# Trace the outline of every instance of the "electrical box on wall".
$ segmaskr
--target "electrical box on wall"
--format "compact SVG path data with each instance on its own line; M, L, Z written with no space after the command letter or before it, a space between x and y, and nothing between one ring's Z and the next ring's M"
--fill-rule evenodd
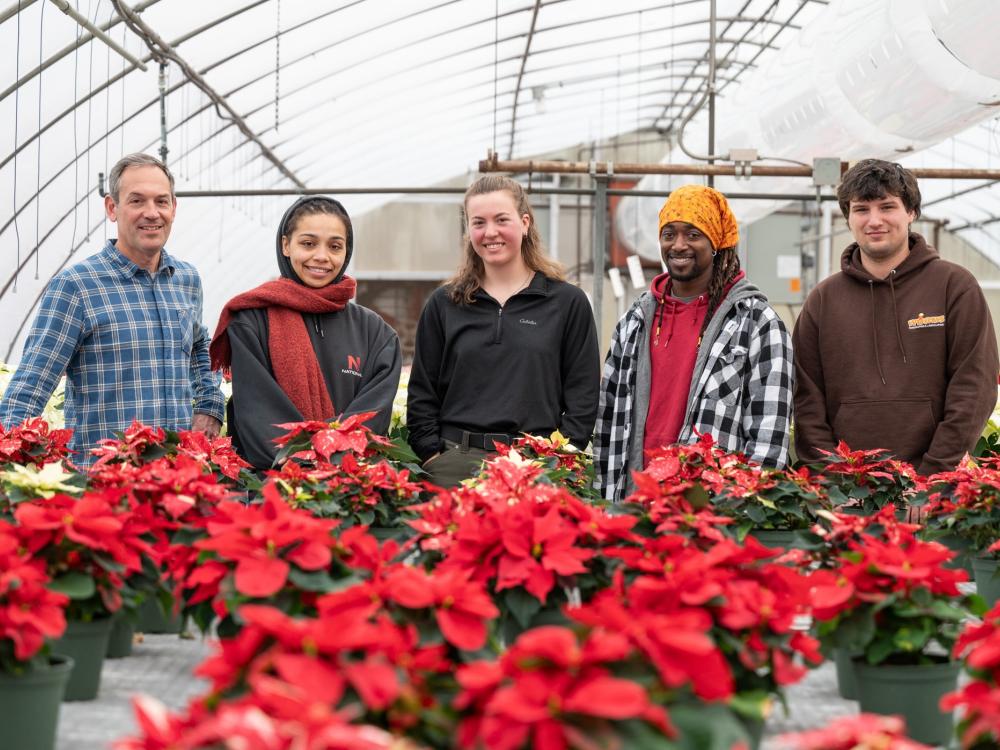
M802 218L796 215L773 214L755 222L748 227L741 227L741 257L745 259L744 266L748 280L764 292L772 304L800 304L804 298L804 281L803 274L809 272L804 266L802 252Z

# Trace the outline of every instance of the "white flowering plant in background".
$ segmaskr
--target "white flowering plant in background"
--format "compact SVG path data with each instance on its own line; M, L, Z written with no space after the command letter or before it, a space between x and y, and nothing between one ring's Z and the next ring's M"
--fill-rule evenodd
M53 429L61 429L65 427L64 405L65 399L65 376L59 382L56 389L47 404L41 416L45 419ZM0 399L2 399L8 385L13 376L15 369L4 363L0 363Z

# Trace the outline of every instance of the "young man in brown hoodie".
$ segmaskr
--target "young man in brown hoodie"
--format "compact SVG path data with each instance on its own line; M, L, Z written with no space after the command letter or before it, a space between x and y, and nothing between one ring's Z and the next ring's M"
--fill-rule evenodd
M841 271L820 283L808 296L792 333L796 370L794 393L795 443L800 460L819 460L821 450L832 451L841 439L853 449L885 448L924 475L953 468L974 445L997 400L998 351L991 316L979 284L968 270L942 259L909 225L920 215L921 197L914 174L897 164L868 158L847 171L837 192L839 204L855 240L842 254Z

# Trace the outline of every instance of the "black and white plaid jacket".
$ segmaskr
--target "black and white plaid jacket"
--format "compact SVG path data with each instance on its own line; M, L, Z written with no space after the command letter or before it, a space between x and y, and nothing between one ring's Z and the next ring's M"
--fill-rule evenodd
M738 280L716 311L707 327L695 364L685 417L678 442L694 442L699 434L710 433L723 450L742 453L760 464L782 467L787 463L792 409L793 367L791 340L785 326L758 289L744 280ZM638 299L617 325L603 371L594 446L596 484L604 498L619 502L632 491L631 471L643 468L643 440L650 388L649 327L656 303L648 291Z

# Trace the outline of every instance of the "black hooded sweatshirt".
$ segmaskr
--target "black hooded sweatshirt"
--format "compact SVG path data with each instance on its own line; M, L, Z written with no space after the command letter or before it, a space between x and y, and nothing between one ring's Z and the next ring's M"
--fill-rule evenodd
M374 312L351 302L341 311L319 315L303 314L310 339L337 415L345 416L370 411L378 412L366 425L383 435L389 427L393 401L397 391L402 361L397 333ZM268 317L266 308L236 311L228 328L232 357L233 395L227 407L228 428L235 450L258 470L271 468L278 449L272 440L286 432L274 425L302 421L303 417L275 380L268 348ZM314 195L297 201L286 212L279 226L276 253L281 276L302 283L281 250L281 240L289 216L302 202L318 200ZM333 284L341 279L353 253L353 234L349 227L344 265ZM331 198L319 198L337 204Z
M808 296L792 333L796 371L794 390L795 436L798 458L809 461L821 458L820 450L833 451L841 439L853 449L887 448L895 457L912 463L921 475L952 469L974 447L997 399L998 351L990 312L978 282L966 269L941 259L919 234L910 233L910 254L883 280L866 273L856 242L842 253L842 271L821 282Z

